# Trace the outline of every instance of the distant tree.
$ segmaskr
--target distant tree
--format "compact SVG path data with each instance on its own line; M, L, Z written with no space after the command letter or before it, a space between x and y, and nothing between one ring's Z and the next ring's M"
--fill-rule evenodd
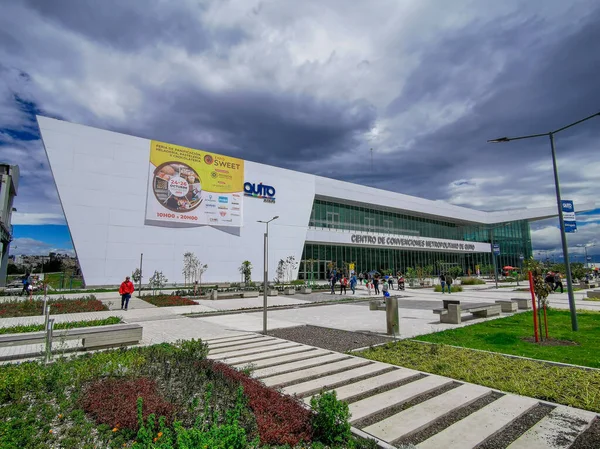
M132 280L136 283L140 282L141 278L141 272L139 268L136 268L133 272L131 276Z
M244 280L244 283L247 285L251 283L251 277L252 269L253 267L251 262L246 260L242 262L241 266L239 267L239 271L242 275Z
M161 289L165 287L168 281L168 279L163 275L162 271L155 271L153 275L150 277L149 281L149 285L152 290L153 290L153 294L156 294L156 290Z
M186 252L183 256L183 266L182 273L184 276L184 284L187 285L188 281L193 282L193 277L194 279L196 271L199 262L196 256L191 252Z
M296 268L297 270L298 264L296 261L294 256L288 256L285 261L286 265L286 281L290 283L293 279Z

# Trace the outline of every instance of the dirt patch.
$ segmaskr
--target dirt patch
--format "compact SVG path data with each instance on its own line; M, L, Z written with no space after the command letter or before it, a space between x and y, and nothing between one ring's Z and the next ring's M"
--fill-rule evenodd
M573 449L583 449L596 448L600 447L600 419L595 419L591 426L578 437L570 448Z
M533 343L542 346L577 346L580 344L573 341L556 339L550 338L536 343L534 337L525 337L520 339L529 343Z

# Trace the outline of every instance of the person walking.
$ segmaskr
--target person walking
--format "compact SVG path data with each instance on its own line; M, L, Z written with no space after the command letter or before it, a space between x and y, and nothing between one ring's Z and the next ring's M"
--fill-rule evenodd
M451 294L451 289L453 281L453 279L451 275L450 274L446 274L445 279L446 287L447 285L448 294Z
M31 279L30 274L29 272L26 272L24 276L22 278L23 290L22 288L21 295L25 294L26 295L30 294L29 293L29 287L31 283Z
M374 275L373 278L374 293L377 295L380 293L379 288L379 280L378 276Z
M368 291L369 297L371 294L371 290L373 286L371 281L367 279L366 282L366 286Z
M347 294L347 290L348 280L346 277L347 276L343 276L340 281L340 295L345 294Z
M393 290L393 277L391 274L388 279L388 282L389 290Z
M354 274L351 276L350 283L350 287L354 296L355 293L356 291L357 280L355 275Z
M442 272L439 277L441 288L442 293L444 294L445 286L446 282L445 281L445 274Z
M121 284L119 289L119 293L121 296L121 309L127 311L128 309L128 305L131 295L134 291L134 286L130 279L128 275Z
M330 279L331 294L335 294L335 293L336 276L334 272L332 272Z
M389 284L385 282L383 282L382 285L382 293L384 297L389 297L390 295L388 289Z
M548 286L551 292L555 291L554 290L555 283L554 278L555 278L553 273L552 272L548 272L544 280L545 280L545 282Z
M556 291L560 286L560 293L563 293L564 291L562 280L560 272L557 272L554 276L554 286L553 291Z

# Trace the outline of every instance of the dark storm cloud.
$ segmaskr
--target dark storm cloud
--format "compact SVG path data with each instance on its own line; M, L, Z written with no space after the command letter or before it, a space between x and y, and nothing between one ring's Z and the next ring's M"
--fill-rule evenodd
M227 46L240 42L245 34L239 29L222 29L209 31L200 23L199 18L205 9L202 2L195 2L191 8L182 8L178 1L169 2L154 0L146 0L142 2L114 0L26 0L27 4L41 15L65 28L93 40L123 51L135 51L162 43L170 44L185 48L189 53L196 53L219 44Z
M484 23L477 22L448 36L441 36L437 44L427 52L420 65L409 78L402 92L389 106L388 114L392 116L415 107L419 102L429 100L444 104L463 99L472 101L469 112L450 124L418 138L407 148L398 148L396 153L386 156L386 164L378 168L395 167L378 180L361 172L353 173L354 180L380 185L395 185L393 189L433 198L444 198L447 194L444 187L452 181L471 176L509 175L515 184L519 184L519 175L530 176L525 167L526 162L549 161L549 142L543 139L492 145L485 141L496 137L546 132L600 110L600 86L598 82L600 70L600 26L600 7L596 7L579 27L559 29L553 35L542 21L530 19L509 27L498 27L502 20ZM592 156L583 152L590 142L597 142L600 135L600 122L590 122L557 138L557 153L584 158ZM494 63L495 56L505 59L504 67L487 85L485 91L472 94L469 90L477 87L478 75L487 73L487 66ZM435 184L423 183L429 177L435 177ZM597 143L593 155L597 158ZM396 167L405 167L401 172Z
M323 160L338 156L357 144L357 137L370 129L376 117L376 109L365 101L319 100L307 94L295 94L283 92L238 90L221 93L215 93L192 86L178 85L145 92L149 108L154 104L160 104L164 114L153 114L139 123L140 128L138 132L152 138L166 140L198 148L220 150L250 160L285 167L300 165L306 161ZM211 137L208 141L195 137L200 129Z

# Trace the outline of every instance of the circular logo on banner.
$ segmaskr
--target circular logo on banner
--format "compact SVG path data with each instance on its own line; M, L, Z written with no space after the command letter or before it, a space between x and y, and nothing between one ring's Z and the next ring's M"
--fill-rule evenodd
M209 165L213 164L213 160L214 161L212 156L208 154L207 153L204 157L204 162Z
M172 211L177 212L188 212L198 207L202 201L202 193L200 177L195 170L188 165L180 162L173 161L162 164L154 170L153 189L156 198L163 206Z

